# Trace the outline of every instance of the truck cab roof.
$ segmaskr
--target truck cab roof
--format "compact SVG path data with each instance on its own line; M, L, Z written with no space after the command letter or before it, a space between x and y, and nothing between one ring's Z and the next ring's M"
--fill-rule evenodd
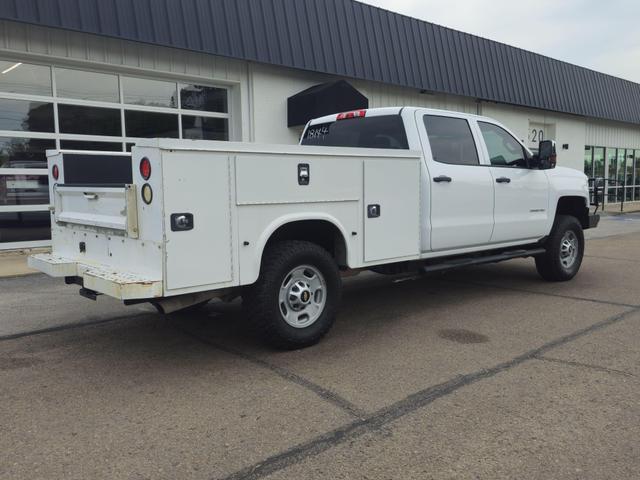
M346 116L353 113L356 116L368 117L408 114L414 113L419 110L436 115L452 115L461 116L478 120L486 121L492 123L497 123L491 118L463 112L414 106L396 106L394 107L387 107L364 109L357 110L350 112L344 112L332 114L310 120L307 125L308 126L334 122L343 118L351 118Z

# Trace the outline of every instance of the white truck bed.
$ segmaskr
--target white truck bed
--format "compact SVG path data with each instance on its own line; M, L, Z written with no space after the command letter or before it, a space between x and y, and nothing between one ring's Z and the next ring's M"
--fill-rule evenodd
M49 152L49 168L57 164L62 172L59 181L51 180L53 254L32 256L30 265L54 277L78 277L86 288L124 300L157 298L236 287L253 283L258 277L263 249L271 236L279 227L296 220L318 220L331 223L345 238L344 266L354 268L420 258L420 171L421 153L412 151L267 145L179 140L151 140L134 147L131 158L131 182L116 186L65 184L65 156L93 153L56 151ZM172 232L171 215L186 213L193 215L193 230ZM138 166L143 156L150 160L152 174L147 182L141 177ZM148 205L141 200L141 189L146 182L153 189L153 201ZM309 184L301 185L298 180L299 167L309 169ZM368 205L384 205L377 218L368 218Z

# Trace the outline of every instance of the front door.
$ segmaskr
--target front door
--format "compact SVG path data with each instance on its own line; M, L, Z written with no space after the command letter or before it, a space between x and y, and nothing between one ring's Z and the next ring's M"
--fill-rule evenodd
M494 187L490 169L481 165L477 145L480 140L475 137L468 119L464 115L446 114L433 114L418 110L417 119L428 172L428 189L430 201L431 250L448 250L489 244L493 227Z
M490 169L495 185L495 199L494 228L491 242L497 243L526 240L536 240L547 234L549 215L549 180L544 170L528 169L528 151L507 131L498 125L489 122L477 121L482 136L486 154L491 165Z

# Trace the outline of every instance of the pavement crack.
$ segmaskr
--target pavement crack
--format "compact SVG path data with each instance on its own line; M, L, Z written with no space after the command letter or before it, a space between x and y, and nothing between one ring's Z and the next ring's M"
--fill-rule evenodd
M627 308L638 308L640 305L636 304L630 304L619 302L594 299L592 298L575 296L536 291L522 288L500 285L495 285L472 281L443 278L442 281L464 285L468 285L489 288L512 291L536 295L567 299L590 302L605 305L617 306Z
M601 259L608 260L623 262L627 263L631 262L632 263L640 263L640 260L638 260L627 258L618 258L605 256L593 255L588 255L584 254L585 257Z
M111 318L95 320L96 321L82 322L78 322L52 327L1 336L0 337L0 342L19 339L39 335L69 330L77 329L115 322L121 320L134 320L143 316L154 315L154 312L146 312L142 313L129 315L123 315Z
M364 418L369 414L335 392L311 381L287 369L248 354L242 351L225 346L201 337L187 330L176 327L175 328L184 334L204 344L224 352L241 358L254 364L271 371L287 381L294 383L312 392L322 399L332 404L353 417L359 419Z
M585 368L599 371L607 373L616 374L633 377L636 376L632 373L621 370L613 369L597 365L573 361L565 360L547 356L539 356L535 359L542 361L560 364L574 367Z
M300 444L223 478L223 480L253 480L260 479L328 450L345 442L353 440L367 433L374 432L394 421L427 406L436 400L451 394L462 388L512 369L528 361L539 359L548 351L620 322L632 314L640 311L640 307L636 307L564 336L557 338L506 362L468 374L456 376L450 380L435 386L428 387L405 398L368 416L323 434L305 443Z

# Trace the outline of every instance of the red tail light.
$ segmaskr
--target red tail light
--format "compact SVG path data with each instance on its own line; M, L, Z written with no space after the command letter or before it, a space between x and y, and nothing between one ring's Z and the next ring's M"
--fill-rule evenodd
M59 176L59 168L57 165L53 165L52 170L52 175L54 179L54 180L58 180Z
M140 162L140 173L144 180L148 180L150 178L151 174L151 164L148 158L144 156Z
M366 110L360 110L356 111L348 112L341 113L337 115L337 120L340 120L356 118L362 118L366 116Z

